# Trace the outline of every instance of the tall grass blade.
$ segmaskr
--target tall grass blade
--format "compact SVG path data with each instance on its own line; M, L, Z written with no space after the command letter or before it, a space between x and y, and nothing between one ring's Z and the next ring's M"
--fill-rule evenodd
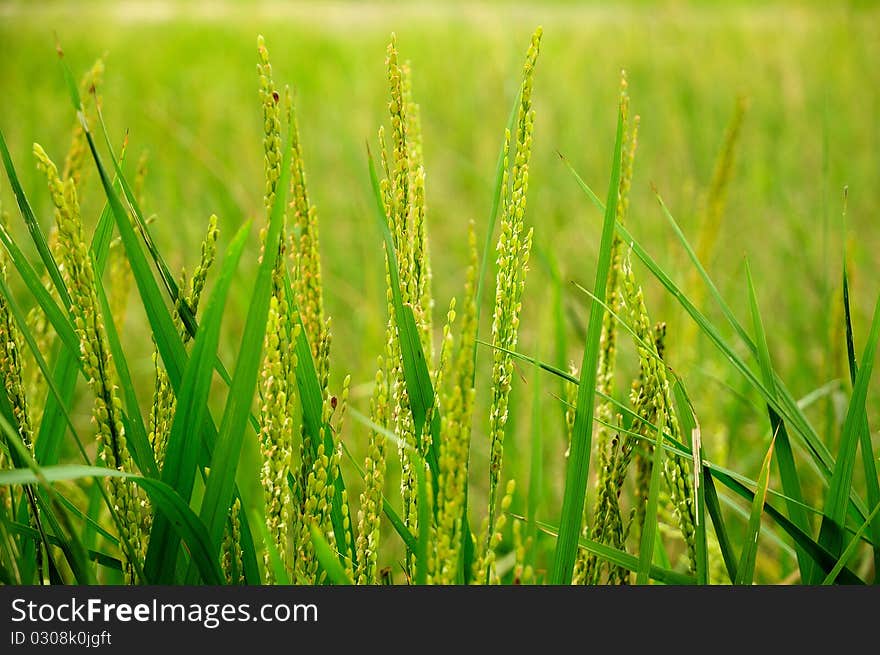
M207 405L213 373L213 363L219 340L223 311L230 286L242 254L251 224L244 224L230 244L214 289L206 305L204 317L196 337L179 392L177 405L167 443L165 464L162 471L162 481L178 492L185 501L190 500L196 476L201 446L198 439L204 419L208 411ZM172 531L171 526L161 515L154 520L144 569L150 578L160 583L172 583L176 566L179 537Z
M829 549L834 555L839 556L842 549L847 506L847 501L852 491L852 483L860 432L866 415L867 390L873 368L878 339L880 339L880 297L878 297L868 338L856 376L841 436L833 473L826 498L819 538L819 543Z
M17 176L2 130L0 130L0 150L8 178L20 210L32 239L37 249L39 255L60 297L69 305L69 300L66 288L61 277L58 267L50 251L47 243Z
M658 502L661 480L661 471L664 451L662 447L663 440L662 429L658 429L656 442L653 453L651 474L647 504L640 542L639 557L636 580L636 584L643 585L648 583L655 545L655 537L657 529L657 518Z
M743 547L737 571L737 576L734 580L735 584L742 585L751 585L754 577L759 536L761 527L761 519L769 485L770 471L772 457L776 435L774 435L763 461L758 481L758 487L754 495Z
M862 459L867 489L867 498L869 504L876 507L880 502L880 482L874 457L867 412L866 410L862 417L859 446ZM851 384L855 386L858 370L858 364L856 360L849 297L849 287L846 260L844 255L843 278L843 294L847 356ZM880 516L875 514L870 526L871 539L873 543L874 565L875 574L874 583L880 585Z
M581 528L590 461L599 341L603 312L599 304L592 301L589 323L581 369L582 373L578 391L577 407L569 457L566 465L565 486L560 524L560 532L555 553L551 579L553 584L570 584L575 562L578 538ZM611 165L611 175L600 247L594 295L604 303L606 296L606 290L618 197L623 129L623 115L619 109L614 152Z
M256 388L272 288L272 274L277 260L290 174L290 132L288 131L281 176L264 243L262 258L252 292L239 354L211 461L211 469L201 506L200 516L208 530L213 555L218 554L229 508L233 499L235 484L235 475Z
M704 469L703 486L705 493L706 508L712 521L727 573L730 580L735 580L737 573L737 561L721 510L719 500L711 471Z
M311 536L316 556L331 583L337 585L352 585L353 583L340 563L339 556L330 546L318 527L313 525L311 529Z
M768 412L772 432L775 436L776 459L779 469L784 493L795 501L788 505L789 516L794 524L806 533L810 533L811 529L807 515L801 506L803 498L799 476L785 424L773 408L768 405ZM746 259L746 270L751 310L758 358L764 383L771 392L775 394L775 378L771 362L766 334L761 316L749 263ZM812 561L802 549L795 545L801 580L811 580L813 566Z
M823 580L821 584L826 585L834 584L838 576L848 560L854 555L860 543L862 537L870 526L872 521L880 514L880 503L874 507L867 519L851 538L848 544L835 565Z

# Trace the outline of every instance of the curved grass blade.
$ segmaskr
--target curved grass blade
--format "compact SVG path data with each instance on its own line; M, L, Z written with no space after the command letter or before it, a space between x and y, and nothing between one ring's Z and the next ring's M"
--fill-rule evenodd
M9 181L28 230L46 269L61 298L65 303L69 305L69 297L58 268L26 196L19 182L2 130L0 130L0 150Z
M578 537L580 533L589 471L600 332L604 312L598 303L592 301L588 329L581 369L582 375L578 390L577 406L569 456L566 467L565 486L559 532L551 579L552 584L570 584L575 562ZM623 129L623 113L619 108L614 153L612 160L607 205L604 219L594 293L601 301L605 302L618 197Z
M302 410L302 418L306 432L312 436L311 443L313 456L317 456L319 443L323 434L324 451L330 453L335 451L332 427L323 420L323 395L305 325L303 324L290 279L289 271L285 268L284 283L294 319L300 328L294 345L297 357L297 363L295 374ZM335 493L331 501L331 521L337 540L337 544L341 544L343 555L351 558L352 562L356 565L356 553L353 547L355 540L352 524L346 531L342 503L345 492L344 480L341 471L334 478Z
M165 514L178 531L188 547L205 583L210 584L222 584L222 578L218 564L210 556L208 536L204 526L177 493L167 485L157 480L102 467L77 465L65 465L39 468L39 473L31 469L14 469L0 472L0 485L23 484L38 484L49 486L51 482L69 481L84 478L94 478L107 477L126 478L144 488L159 511Z
M21 276L25 284L52 325L65 347L77 352L79 348L79 342L71 322L64 312L57 304L43 285L42 281L30 263L13 240L4 226L0 225L0 239L7 251L14 266Z
M340 563L339 556L330 546L318 528L313 525L311 529L311 536L316 556L321 566L327 575L331 583L337 585L351 585L353 584L348 575Z
M612 564L634 572L638 569L639 561L636 556L603 544L596 542L585 537L580 537L577 543L578 547L584 549L600 558L605 560ZM650 569L650 579L666 584L675 585L695 585L695 578L675 571L652 565ZM551 536L558 538L559 529L542 521L537 521L538 529ZM520 520L524 519L515 515L510 515Z
M429 555L429 543L431 535L431 519L432 511L429 503L427 482L424 462L416 461L415 467L417 482L418 506L418 534L417 547L415 553L415 585L426 585L428 581Z
M769 502L764 503L764 512L772 518L796 543L804 549L821 569L824 574L832 569L838 558L791 522L783 513L778 510ZM717 479L729 489L749 502L753 502L756 494L742 483L726 473L715 469L711 476ZM842 583L849 584L863 585L864 581L856 575L850 569L844 568L839 575Z
M281 585L286 585L290 584L286 568L279 553L274 540L269 534L265 519L265 512L256 511L252 511L250 515L251 524L258 526L261 542L263 546L267 551L269 555L269 559L276 584Z
M137 397L125 354L120 342L116 326L101 279L96 276L95 284L97 296L102 314L107 318L104 322L111 353L125 400L125 409L124 422L126 438L131 447L132 456L140 471L149 477L158 477L159 472L142 417Z

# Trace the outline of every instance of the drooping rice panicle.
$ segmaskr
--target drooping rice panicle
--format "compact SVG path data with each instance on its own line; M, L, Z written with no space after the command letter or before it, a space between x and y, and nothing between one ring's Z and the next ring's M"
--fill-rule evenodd
M511 134L506 135L504 178L502 184L501 213L501 230L497 246L497 267L495 304L492 326L493 362L492 379L492 397L489 420L490 456L488 529L486 533L488 540L495 534L495 515L496 493L501 475L505 429L508 417L508 403L513 371L512 356L506 352L516 350L522 297L532 240L532 230L524 231L524 222L534 119L531 99L535 64L539 53L542 29L538 28L532 36L524 67L517 114L513 167L508 174L507 161L511 148ZM487 541L485 547L490 549Z
M131 473L136 469L127 445L116 373L108 343L104 319L97 299L96 280L92 263L84 237L79 205L73 180L62 181L54 164L39 144L33 144L38 167L46 176L55 211L62 271L71 301L69 308L79 340L83 369L94 397L93 417L96 425L99 457L107 467ZM147 498L140 488L119 478L105 478L109 496L119 517L119 529L134 552L130 553L123 549L126 576L129 582L134 582L135 564L131 558L142 559L146 551L149 514Z
M637 284L627 255L623 263L622 287L624 303L628 311L631 327L638 338L636 345L639 355L641 385L635 388L633 402L637 413L645 422L636 428L647 437L654 429L647 424L662 426L676 441L681 441L681 432L674 408L666 365L663 359L663 337L665 333L665 325L655 330L651 325L641 289ZM677 520L678 527L686 545L691 571L696 569L694 502L688 465L682 457L664 457L662 471Z

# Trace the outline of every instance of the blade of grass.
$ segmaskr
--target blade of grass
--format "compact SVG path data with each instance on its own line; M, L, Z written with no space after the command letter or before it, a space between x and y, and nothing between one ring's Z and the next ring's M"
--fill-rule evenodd
M272 288L272 275L277 259L290 174L290 130L288 136L283 158L282 171L264 242L262 258L253 289L242 338L242 344L236 364L211 462L210 472L201 506L200 516L208 530L213 556L219 552L226 518L234 494L235 475L256 388Z
M527 498L526 521L526 542L531 541L532 547L526 552L526 563L534 567L536 555L537 535L536 519L544 486L543 467L543 445L540 402L542 395L542 389L540 372L537 368L533 380L532 417L530 448L529 484Z
M662 446L663 440L662 430L658 429L656 442L652 458L652 466L646 512L641 536L637 571L636 584L643 585L648 584L655 545L655 537L657 529L657 519L658 501L661 478L660 474L663 460L663 450Z
M281 585L289 585L290 583L286 568L279 553L273 538L269 534L265 519L265 512L252 511L250 523L258 527L261 543L268 553L270 563L276 584Z
M880 339L880 296L875 306L871 327L856 377L841 436L839 448L829 489L826 498L823 517L819 537L819 543L827 548L835 555L839 556L842 548L847 506L847 501L850 496L860 432L866 412L867 390L873 368L878 339Z
M290 278L289 271L285 270L285 285L293 315L300 328L295 343L297 362L295 373L302 411L302 415L305 431L312 436L311 443L313 456L317 456L318 447L323 434L324 452L329 453L336 451L333 437L334 431L323 419L323 395L320 382L318 378L306 328L302 321ZM331 501L331 520L338 545L340 545L343 556L350 557L355 566L357 562L355 549L352 547L355 542L353 527L350 523L346 531L342 502L345 492L344 480L341 471L334 478L335 493Z
M578 389L577 406L569 456L566 467L565 486L559 532L551 579L552 584L570 584L575 562L578 538L581 528L590 460L598 353L603 311L598 303L592 301L588 329L581 369L581 379ZM612 158L607 207L604 219L594 293L601 301L605 301L619 185L623 128L623 114L619 108L614 153Z
M431 537L432 513L428 497L428 483L426 479L425 464L421 461L416 461L414 467L416 472L418 503L418 532L417 547L415 553L415 584L423 586L428 583L429 554L429 542Z
M316 556L321 566L326 573L331 583L337 585L351 585L353 584L348 575L340 563L339 556L330 546L318 528L313 525L311 529L312 542L314 547Z
M637 557L631 554L597 542L581 536L577 543L578 547L584 549L602 559L633 572L638 569L639 561ZM677 585L695 585L695 578L678 572L652 565L650 569L650 579L666 584ZM537 521L538 529L545 533L558 539L559 529L543 521ZM510 515L517 519L523 520L523 518L515 515Z
M733 583L740 585L751 585L754 577L758 544L761 526L761 519L769 485L771 463L776 435L774 435L763 461L758 481L758 487L754 496L743 547L737 570L737 576Z
M771 517L796 543L804 549L821 569L824 574L832 569L838 558L792 523L787 517L769 502L764 503L764 513ZM739 481L726 473L714 469L712 476L732 491L749 502L753 503L756 494ZM865 584L862 580L849 569L845 569L840 573L841 581L847 584Z
M5 226L0 225L0 239L7 251L14 266L21 276L28 290L33 296L63 343L68 348L78 352L79 342L71 322L66 314L57 304L43 285L39 276L9 234Z
M785 420L793 425L826 482L830 480L834 458L807 420L797 403L779 378L775 377L779 399L773 398L765 386L755 377L737 354L721 337L717 329L701 313L621 223L617 222L616 229L623 240L628 243L639 258L664 287L671 293L719 350L764 398L767 403ZM706 273L676 222L657 196L665 215L700 272L726 317L751 352L756 355L756 347L735 317ZM568 162L563 160L586 195L603 211L605 207ZM852 515L863 519L867 511L863 501L853 492L850 498L849 509Z
M877 506L880 501L880 482L874 457L867 413L866 410L861 417L860 442L859 446L862 459L867 491L867 498L870 505ZM849 298L849 287L845 253L844 255L843 276L843 294L847 355L851 385L855 386L858 370L858 364L856 359ZM880 572L880 516L875 514L870 531L873 544L874 568L876 572ZM880 584L880 574L875 573L874 584Z
M243 251L250 227L248 222L238 232L229 246L213 291L206 305L204 317L197 335L178 395L178 400L167 442L165 464L162 471L162 481L178 492L184 500L189 501L196 478L201 447L198 438L204 419L208 412L207 405L213 373L213 363L219 341L221 324L227 295ZM179 536L174 534L169 523L162 516L156 516L153 523L145 565L147 576L159 583L172 583L176 566Z
M822 585L829 585L834 583L848 560L854 555L862 537L876 516L880 515L880 503L874 507L866 520L851 539L833 568L822 581Z
M722 513L712 474L708 469L704 469L703 479L705 492L706 507L711 518L728 576L731 581L735 580L737 575L737 562Z
M12 159L7 146L2 130L0 130L0 151L9 180L18 205L32 239L51 279L65 305L69 305L69 297L58 268L26 196L19 182Z
M807 533L811 531L808 517L798 503L802 503L803 498L799 476L794 459L785 424L773 408L768 405L768 413L772 431L775 436L776 452L776 460L779 470L784 493L797 502L788 505L789 516L794 524ZM764 383L774 395L776 387L766 334L761 316L756 293L748 259L745 264L748 285L750 306L752 317L758 358ZM802 549L795 545L801 580L811 580L813 566L812 561Z

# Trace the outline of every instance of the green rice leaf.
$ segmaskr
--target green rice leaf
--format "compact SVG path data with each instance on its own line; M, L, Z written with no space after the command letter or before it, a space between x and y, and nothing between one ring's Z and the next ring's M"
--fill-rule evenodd
M311 529L311 536L316 556L321 566L327 574L328 578L332 584L339 585L351 585L353 584L348 575L340 563L339 554L334 552L322 534L318 527L313 525Z
M706 508L712 521L728 576L731 581L736 579L737 573L737 564L735 555L721 510L711 471L703 468L703 483L702 487L705 491Z
M750 515L740 559L737 569L737 576L734 581L737 585L751 585L753 581L763 510L769 484L771 462L776 435L774 435L763 461L758 481L758 486L754 496Z
M432 512L428 496L428 484L426 477L425 464L421 461L416 461L415 468L417 483L418 505L418 536L415 554L415 585L427 585L428 579L429 557L428 557L432 523L431 516Z
M811 529L807 515L801 506L803 499L799 477L785 424L773 408L768 405L768 411L772 431L775 436L776 450L776 459L779 469L784 493L795 501L788 505L789 517L803 531L809 533ZM749 290L749 297L758 356L763 382L771 392L775 394L776 384L765 331L758 304L757 297L749 264L746 259L746 271ZM812 576L813 562L801 548L796 546L797 559L802 580L810 580Z
M852 537L835 565L823 580L821 584L826 585L834 584L838 576L848 560L854 555L859 545L862 537L870 526L872 521L880 514L880 503L874 507L867 519Z
M20 184L7 146L2 131L0 131L0 151L9 180L18 205L32 239L37 249L39 255L59 295L66 305L69 305L69 297L58 268L26 196Z
M637 571L639 564L639 559L635 556L607 545L596 542L585 537L580 537L577 543L578 547L583 549L612 564L633 572ZM650 579L664 584L677 585L695 585L695 578L675 571L651 565L649 575ZM559 529L543 521L536 521L539 530L558 539ZM521 520L523 518L514 516Z
M652 465L648 496L644 522L642 527L636 583L640 585L648 584L655 545L655 537L658 525L657 516L659 491L661 484L661 470L663 459L663 437L662 430L658 428L656 441L652 458Z
M233 498L235 486L235 475L256 388L266 329L266 323L272 290L272 275L277 259L290 174L290 136L288 132L281 175L264 242L262 258L252 292L239 354L211 461L210 472L201 506L200 516L207 528L214 558L219 551L227 514Z
M560 531L553 566L551 580L553 584L570 584L575 562L578 537L581 531L582 519L590 461L598 353L603 311L598 303L592 302L589 323L581 369L582 373L578 391L578 399L569 457L566 465L565 486L560 523ZM603 302L605 301L618 196L623 130L623 114L619 109L614 154L612 160L608 196L599 254L594 295Z
M427 455L427 461L432 470L436 496L439 471L437 450L440 440L440 413L435 406L435 396L425 356L421 344L416 323L411 307L403 303L400 285L398 264L392 237L384 207L377 174L372 156L368 153L370 175L376 204L376 211L385 244L395 317L401 350L405 382L414 424L414 433L417 439L421 438L430 411L431 417L430 428L432 439Z
M197 334L178 395L177 405L168 438L165 462L162 472L162 481L178 492L187 502L191 496L197 472L201 447L198 439L204 419L208 414L207 404L213 375L213 364L218 344L226 298L244 248L250 227L249 222L241 228L230 244L214 289L206 305L203 321ZM179 535L172 532L169 522L161 516L156 516L153 523L145 565L147 576L161 584L172 583L176 566Z
M872 446L871 435L866 410L861 419L860 439L859 446L862 459L867 491L868 503L876 507L880 502L880 478L878 474ZM858 370L858 364L856 360L849 297L849 287L846 262L846 256L844 256L843 277L843 295L846 335L847 355L851 384L855 386ZM870 531L873 544L874 566L875 571L880 571L880 516L875 514ZM880 584L880 575L875 574L875 584Z
M857 373L843 428L830 486L826 496L823 519L820 530L819 543L838 556L842 552L847 503L851 491L859 437L859 433L862 428L866 410L867 390L873 368L878 339L880 339L880 297L878 297L868 338Z

